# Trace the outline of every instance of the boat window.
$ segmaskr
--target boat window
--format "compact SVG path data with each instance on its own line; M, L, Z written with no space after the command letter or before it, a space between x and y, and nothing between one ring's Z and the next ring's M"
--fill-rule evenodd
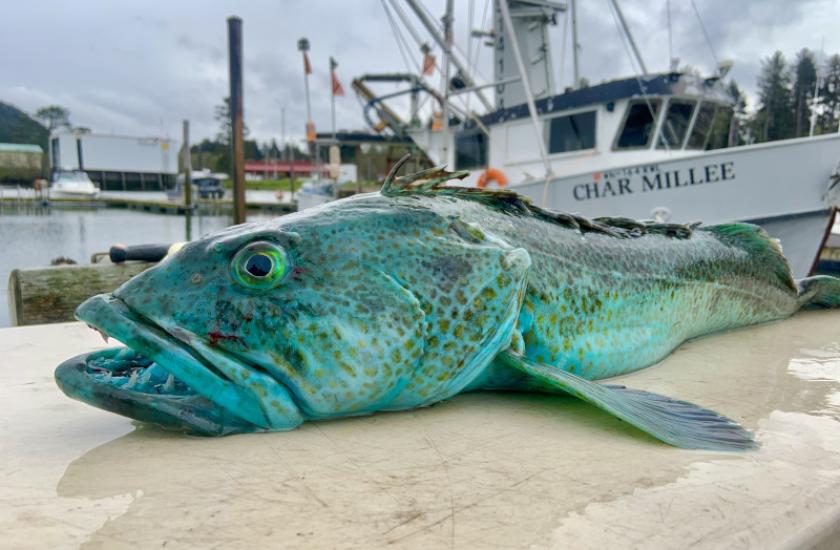
M588 111L565 116L555 117L547 121L548 131L548 153L558 153L595 148L595 127L596 115L595 111Z
M616 144L616 148L643 148L649 145L655 126L656 119L659 111L660 100L641 100L631 102L628 107L623 128Z
M670 100L665 119L657 141L657 148L664 149L678 149L682 147L689 126L696 102L692 101Z
M488 137L479 129L472 129L459 132L455 137L455 166L456 170L480 168L487 166L487 151Z
M705 102L701 104L697 114L693 129L688 141L687 148L694 149L704 149L706 145L712 126L716 110L716 104Z

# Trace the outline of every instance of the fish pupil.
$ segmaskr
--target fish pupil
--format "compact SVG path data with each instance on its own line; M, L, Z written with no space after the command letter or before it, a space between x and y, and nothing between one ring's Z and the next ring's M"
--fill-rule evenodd
M265 254L259 253L251 256L248 259L245 266L245 270L251 275L255 277L265 277L271 273L273 266L273 262L271 258Z

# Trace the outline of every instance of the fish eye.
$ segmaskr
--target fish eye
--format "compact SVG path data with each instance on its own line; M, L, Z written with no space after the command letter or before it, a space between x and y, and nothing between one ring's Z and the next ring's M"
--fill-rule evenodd
M251 276L259 278L265 277L271 274L274 263L271 257L264 252L257 252L250 256L246 261L244 268Z
M241 284L249 288L261 289L274 287L283 279L288 269L288 261L284 250L278 246L272 243L260 241L249 244L234 255L231 266L233 278Z

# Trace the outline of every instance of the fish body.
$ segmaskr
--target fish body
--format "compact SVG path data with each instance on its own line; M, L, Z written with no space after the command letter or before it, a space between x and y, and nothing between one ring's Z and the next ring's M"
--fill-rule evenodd
M386 181L380 193L361 195L266 222L234 226L191 243L109 295L95 296L80 306L76 316L130 346L65 362L56 372L57 381L68 395L121 414L184 430L211 434L290 429L305 421L424 407L473 389L508 389L571 393L670 443L687 447L738 449L753 446L749 434L726 418L700 407L660 396L590 382L638 370L657 362L687 338L786 317L805 305L838 306L840 284L832 278L813 278L795 284L779 247L758 228L747 224L695 227L604 218L595 221L539 209L514 193L481 191L441 185L452 173L428 172Z

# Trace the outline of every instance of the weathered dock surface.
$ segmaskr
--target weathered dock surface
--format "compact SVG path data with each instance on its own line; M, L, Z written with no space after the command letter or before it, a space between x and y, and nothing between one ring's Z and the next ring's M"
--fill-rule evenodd
M756 433L761 449L743 454L687 451L667 447L573 398L519 394L469 394L424 410L309 424L294 432L244 435L218 439L188 437L145 426L65 398L52 381L52 369L67 357L104 346L98 335L77 323L0 330L0 434L0 531L8 548L206 548L212 546L247 548L420 548L737 549L837 548L840 527L840 311L803 312L792 319L697 340L682 346L661 364L623 379L628 385L708 405L726 413Z

